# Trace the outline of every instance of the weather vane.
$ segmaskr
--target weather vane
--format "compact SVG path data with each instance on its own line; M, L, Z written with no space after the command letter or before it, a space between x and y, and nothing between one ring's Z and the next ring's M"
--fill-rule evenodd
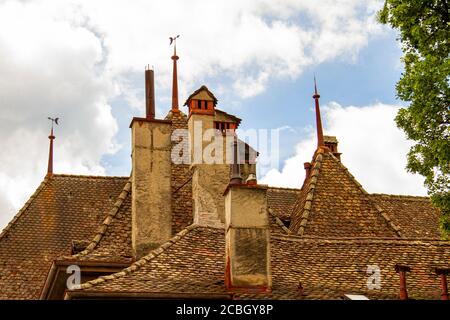
M178 35L174 37L169 37L170 41L170 45L172 45L173 42L176 47L176 39L180 37L180 35Z
M57 126L58 125L59 117L54 118L48 117L48 119L52 121L52 130L53 128L53 127L54 122Z

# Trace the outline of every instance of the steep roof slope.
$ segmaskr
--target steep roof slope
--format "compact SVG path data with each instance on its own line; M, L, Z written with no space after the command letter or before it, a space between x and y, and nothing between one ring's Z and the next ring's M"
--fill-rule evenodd
M311 235L325 237L397 237L401 236L400 229L392 221L386 212L377 208L367 193L336 157L324 149L319 149L314 156L311 172L304 185L292 212L290 228L292 232L301 235Z
M346 238L325 240L321 239L309 239L296 236L272 236L271 243L273 291L264 293L238 291L228 292L224 285L225 236L224 230L192 225L182 231L169 241L129 267L118 273L98 278L82 285L81 292L108 294L123 294L131 296L137 293L163 297L170 294L182 297L190 296L227 295L238 299L257 298L290 299L317 299L321 298L338 299L345 293L358 293L365 294L372 298L397 298L399 290L399 278L395 270L395 264L402 264L410 266L412 271L407 277L408 289L411 297L422 298L438 298L440 290L439 277L433 272L432 267L448 267L450 259L450 242L434 240L428 241L396 239L350 239ZM377 265L381 271L381 290L367 290L368 265ZM300 282L304 290L298 290Z
M46 178L28 201L11 222L3 231L0 237L0 299L37 299L39 295L53 260L64 254L70 254L72 240L88 240L92 238L95 231L113 205L115 200L128 178L114 177L105 177L54 175L50 178Z
M399 195L375 194L371 194L370 197L377 205L389 215L394 223L400 227L404 236L407 237L433 238L438 239L442 236L439 227L439 223L440 213L438 209L434 207L428 197L409 196Z
M100 223L97 231L87 246L85 250L77 254L69 256L62 256L57 260L73 260L98 262L102 261L128 263L132 262L131 225L131 180L128 180L113 207L106 217L104 221ZM275 220L278 216L283 216L291 207L299 190L298 189L278 188L268 188L268 205L271 211L271 227L273 232L284 234L289 232L282 222Z

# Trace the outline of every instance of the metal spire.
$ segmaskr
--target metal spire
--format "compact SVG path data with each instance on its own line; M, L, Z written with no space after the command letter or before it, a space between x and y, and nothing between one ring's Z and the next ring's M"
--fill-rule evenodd
M58 124L59 118L54 118L48 117L49 121L50 119L52 123L51 128L51 132L48 138L50 139L49 153L48 164L47 176L52 176L53 174L53 141L55 138L53 131L53 128L54 122L57 126Z
M322 125L320 111L319 100L320 96L317 90L316 79L314 75L314 93L313 97L315 101L316 122L317 134L318 143L317 145L318 149L319 147L324 146L324 142Z
M170 39L170 45L174 44L174 53L172 57L171 57L173 61L173 74L172 95L172 110L173 112L177 112L179 111L178 98L178 91L177 70L177 61L179 58L176 53L176 40L181 35L177 35L177 36L168 38Z

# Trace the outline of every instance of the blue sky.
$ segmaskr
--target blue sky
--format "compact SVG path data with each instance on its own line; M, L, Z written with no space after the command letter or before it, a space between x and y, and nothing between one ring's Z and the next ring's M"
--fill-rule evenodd
M0 145L3 152L0 158L0 226L6 224L38 186L46 172L48 152L49 116L62 118L56 129L54 167L55 173L128 176L130 169L130 136L129 125L132 117L144 115L144 66L149 64L154 66L157 116L164 117L171 104L172 49L169 45L169 36L181 34L178 44L180 102L201 85L206 84L219 99L218 107L243 119L241 129L280 129L279 165L257 167L259 182L277 186L300 187L304 175L303 162L310 160L314 150L313 78L315 73L321 97L322 115L325 134L337 136L343 162L369 192L424 195L423 178L405 172L406 155L411 144L394 124L394 116L403 103L395 99L395 85L401 74L400 51L394 31L376 22L376 14L384 0L225 0L109 1L106 9L102 0L80 1L35 0L31 2L5 0L0 2Z
M314 73L316 76L322 105L326 105L332 101L337 101L343 105L365 106L380 102L387 104L405 105L396 98L395 85L401 75L402 68L400 62L402 52L396 40L396 34L393 29L381 36L371 41L365 46L354 59L341 58L307 68L301 75L293 79L272 80L265 91L253 97L243 98L231 93L220 96L216 94L219 100L218 108L236 115L243 119L241 128L272 129L288 126L291 130L284 129L280 133L280 166L282 167L285 160L295 154L293 146L299 143L306 133L302 129L309 126L315 126L315 115L312 109L314 102L312 98ZM131 171L130 154L130 133L129 126L131 117L143 115L144 111L144 105L138 110L130 108L127 101L120 96L111 101L112 113L119 125L119 131L116 138L118 142L122 147L116 154L102 156L102 163L108 175L126 175ZM206 84L214 93L215 85L228 81L225 77L211 77L196 85ZM132 75L132 85L144 94L143 72ZM165 111L161 112L165 115L170 108L171 101L159 101L158 106ZM183 53L179 46L178 53L180 57L179 64L183 64ZM170 55L171 49L167 48L167 64L171 65ZM170 96L170 90L165 89L161 94ZM186 112L187 107L182 107L182 111Z

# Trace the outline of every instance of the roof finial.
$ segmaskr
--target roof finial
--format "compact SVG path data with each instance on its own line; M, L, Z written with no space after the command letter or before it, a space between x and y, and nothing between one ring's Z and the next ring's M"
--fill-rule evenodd
M59 118L54 118L48 117L49 121L50 119L52 123L51 128L51 132L48 138L50 139L49 153L48 164L47 176L52 176L53 174L53 141L55 138L55 137L53 133L53 126L54 122L57 126L58 124Z
M173 61L173 75L172 94L172 112L177 112L179 111L178 98L178 92L177 71L177 61L179 58L176 53L176 40L181 35L178 35L174 37L169 37L171 46L173 42L174 44L174 53L172 57L171 57Z
M318 143L317 147L320 148L318 147L324 146L324 142L322 125L320 111L319 100L320 96L317 90L316 79L315 74L314 76L314 93L313 97L315 100L316 123L317 131L317 135Z

